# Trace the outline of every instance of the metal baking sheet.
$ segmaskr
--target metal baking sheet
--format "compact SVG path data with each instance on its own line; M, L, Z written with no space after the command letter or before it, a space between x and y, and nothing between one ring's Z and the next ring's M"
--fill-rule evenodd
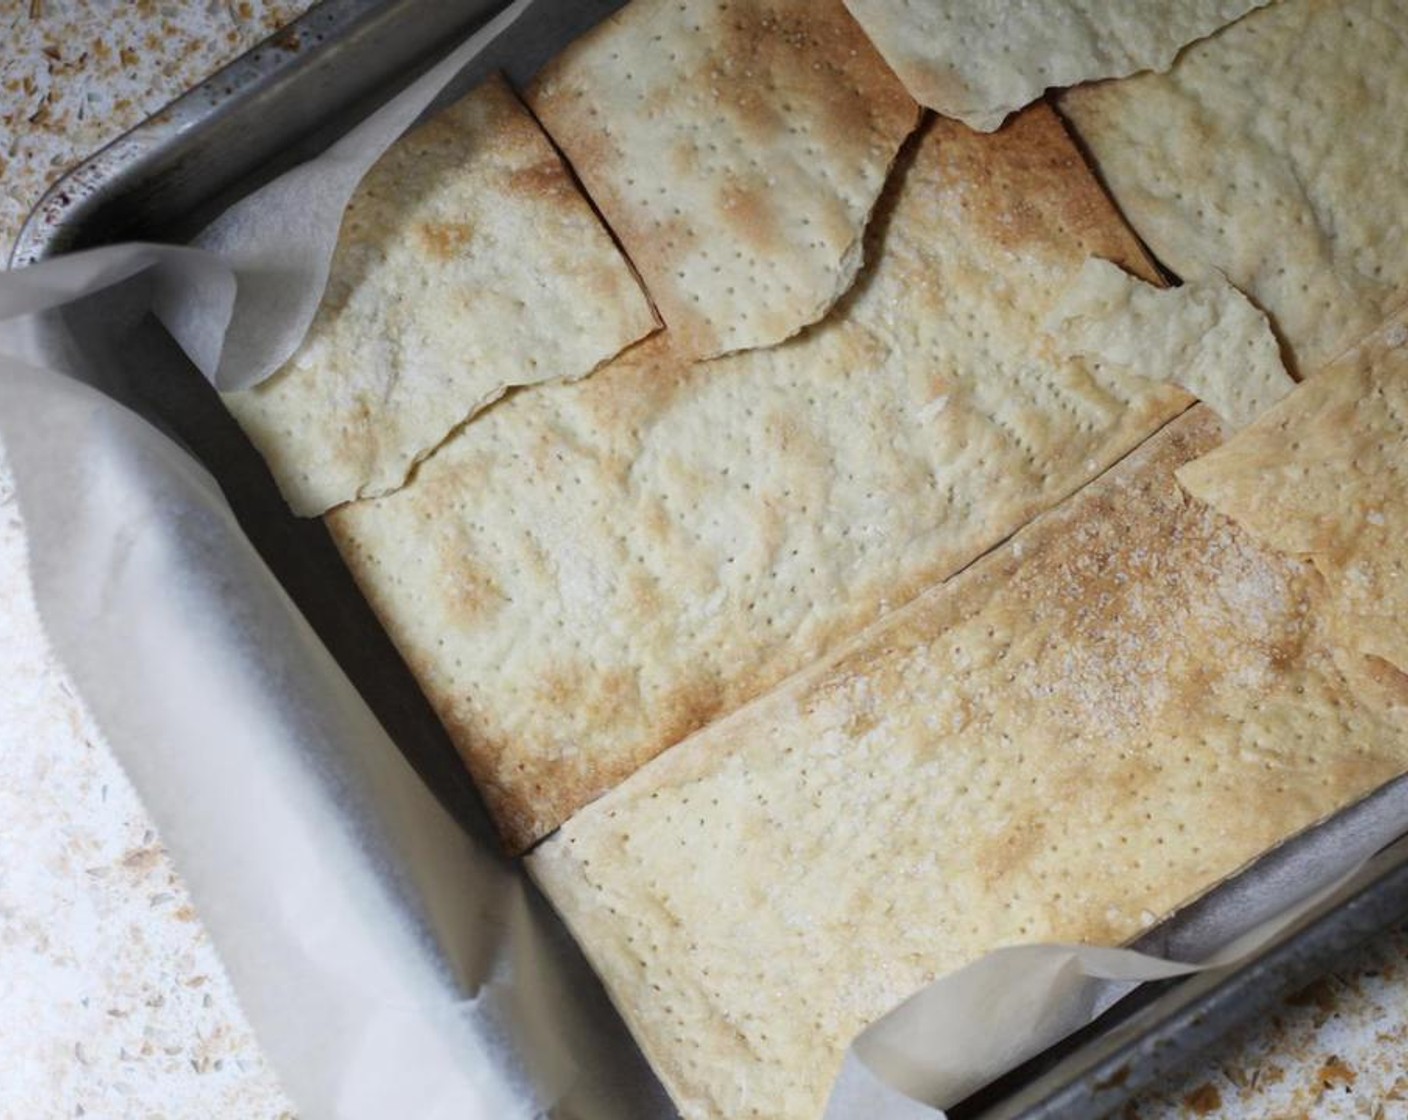
M129 240L182 242L242 194L324 147L371 106L403 86L454 42L503 5L489 0L328 0L76 169L42 199L15 244L10 263L18 267L65 251ZM78 341L80 374L178 439L215 474L250 539L417 770L465 829L491 843L493 832L455 751L347 572L321 523L292 518L264 466L208 385L154 321L144 324L135 344L99 360L106 317L92 302L66 308L64 321ZM1408 915L1408 841L1387 849L1353 881L1292 930L1237 967L1146 986L1078 1035L1008 1075L951 1111L955 1117L1083 1117L1108 1113L1286 993L1332 965L1365 938ZM523 45L542 38L528 25L510 34L446 93L455 97L497 68L521 85L546 59ZM552 22L563 43L615 8L621 0L541 0L526 19ZM1201 900L1149 932L1134 947L1170 955L1193 954L1201 936ZM1218 889L1218 893L1247 889L1260 877L1291 868L1314 836L1293 840ZM1354 826L1352 809L1322 826L1322 831Z

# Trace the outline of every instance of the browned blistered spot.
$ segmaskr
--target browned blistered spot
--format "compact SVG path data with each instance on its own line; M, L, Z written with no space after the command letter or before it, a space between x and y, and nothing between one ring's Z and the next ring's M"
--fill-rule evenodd
M634 345L573 389L586 421L593 431L630 433L646 422L663 414L672 399L687 395L685 384L705 374L674 357L671 348L674 339L669 332L659 332Z
M442 568L447 574L446 590L448 599L447 606L453 622L458 629L471 630L486 623L489 617L503 608L508 601L497 583L485 569L474 567L471 559L451 551L449 564L442 563Z
M1386 659L1372 654L1364 654L1361 659L1361 666L1367 682L1373 688L1375 697L1388 704L1408 706L1408 675Z
M1037 855L1046 848L1047 826L1043 820L1026 820L1013 823L978 848L974 855L973 863L983 876L988 888L1000 896L1007 893L1006 886L1032 865Z
M727 91L734 117L746 133L762 143L786 126L791 106L825 106L821 112L806 112L819 128L817 139L825 144L839 144L847 151L875 130L877 119L890 126L886 131L912 128L919 110L881 60L859 27L840 5L807 3L737 4L720 13L721 40L710 85Z
M641 698L638 675L630 668L596 666L584 661L567 661L560 666L545 672L540 693L545 700L556 705L584 704L599 715L609 712L633 712L639 708Z
M592 296L606 306L615 306L625 299L635 299L635 293L632 289L632 282L622 270L618 260L614 259L609 262L592 262L585 271L579 273L579 279Z
M1221 1109L1222 1105L1222 1098L1216 1086L1210 1083L1204 1083L1183 1097L1183 1104L1196 1115L1209 1115Z
M658 583L654 577L633 569L624 578L624 598L629 604L630 617L645 618L657 617L670 606L662 595Z
M727 225L750 250L763 254L777 252L784 246L777 207L764 184L746 184L731 182L724 185L718 193L718 208Z
M619 202L614 208L602 207L612 230L619 238L629 260L645 279L648 293L656 305L665 324L675 329L673 344L677 352L685 355L698 353L699 337L688 333L691 329L698 330L693 304L677 289L677 279L671 271L677 261L693 254L699 243L699 235L685 214L655 217L631 204ZM595 187L588 183L589 192L596 198ZM662 270L671 274L663 277Z
M629 768L633 770L665 747L676 743L712 722L721 712L735 706L737 699L723 683L710 676L700 676L671 690L661 703L662 719L661 733L655 742L643 745L646 749L639 749Z
M873 730L879 725L881 714L869 705L853 705L848 708L842 728L843 733L851 740L857 740Z
M691 182L704 178L709 172L707 157L693 142L681 142L672 146L669 153L671 170L680 181ZM668 102L666 91L660 90L653 95L653 99Z
M472 225L464 222L426 222L415 225L415 232L428 254L440 260L452 260L463 254L473 239L474 233Z
M339 438L332 446L332 453L339 463L347 464L360 470L375 459L380 427L374 420L376 410L364 395L359 395L339 433Z
M775 450L783 454L789 454L795 449L812 452L806 457L816 461L819 442L807 427L801 423L795 415L789 412L778 410L769 415L766 431ZM825 465L823 458L819 465Z
M918 159L935 165L935 170L924 174L937 180L936 198L946 198L958 209L977 240L1000 251L1040 255L1078 267L1088 254L1114 261L1150 282L1160 283L1156 270L1097 182L1055 112L1042 102L1014 116L995 134L976 134L958 122L937 117Z
M647 502L637 513L642 534L651 545L667 545L674 532L674 523L663 503L656 501Z
M510 176L510 188L514 194L543 199L575 199L576 193L560 164L555 159L551 161L543 160L514 170Z
M563 744L526 744L478 725L462 704L441 714L457 743L473 743L472 749L462 749L512 851L519 852L577 808L600 795L623 777L616 766L603 766L586 751L562 751ZM582 726L599 725L605 712L632 719L642 707L638 673L627 668L605 668L580 660L564 660L542 674L535 690L538 703L551 706L561 713L576 713ZM647 756L634 760L638 766Z
M184 904L178 908L173 912L173 916L176 920L187 923L196 920L197 916L196 912L192 906L188 904Z

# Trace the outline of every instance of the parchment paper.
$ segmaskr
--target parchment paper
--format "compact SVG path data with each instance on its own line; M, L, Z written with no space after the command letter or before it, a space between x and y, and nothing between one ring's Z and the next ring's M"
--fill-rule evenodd
M110 287L146 271L152 283L151 308L198 369L221 390L244 389L267 378L290 358L306 334L324 292L343 212L361 178L386 149L430 106L438 94L473 60L510 29L533 5L535 0L515 0L426 73L347 132L318 157L296 167L236 202L193 240L197 249L151 244L109 246L52 259L0 277L0 315L7 318L34 314ZM17 343L12 335L3 352L30 356L34 347Z
M51 311L74 300L99 300L112 310L105 345L117 348L148 309L164 323L198 369L222 389L253 384L277 368L297 347L321 296L342 210L362 173L467 61L527 8L521 0L330 149L235 205L196 240L202 249L130 244L75 254L0 277L0 389L0 424L29 538L36 599L51 642L147 805L188 884L256 1032L305 1119L579 1116L583 1120L670 1116L671 1110L585 965L514 866L459 828L421 782L250 545L211 475L153 425L78 379L93 345L79 359ZM1003 951L933 985L860 1035L849 1053L827 1117L926 1118L1100 1011L1140 979L1186 971L1185 966L1121 951L1036 947ZM1402 789L1281 873L1204 910L1200 926L1168 949L1190 962L1260 925L1263 938L1285 906L1345 874L1408 822Z

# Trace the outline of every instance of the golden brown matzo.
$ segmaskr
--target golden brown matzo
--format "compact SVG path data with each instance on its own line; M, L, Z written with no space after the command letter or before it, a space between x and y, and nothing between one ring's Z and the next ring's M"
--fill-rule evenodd
M639 270L682 355L702 357L780 342L820 317L849 286L861 265L864 227L900 145L917 124L921 112L837 0L636 0L551 62L528 94L530 104L567 157Z
M816 1118L847 1046L859 1029L931 980L1001 945L1045 940L1118 944L1277 842L1408 767L1408 709L1363 702L1327 647L1315 609L1323 586L1308 565L1268 548L1177 488L1173 468L1217 442L1218 422L1199 407L973 568L881 621L829 660L667 752L577 816L528 856L529 868L567 920L686 1118Z
M362 180L344 216L325 295L303 345L283 369L253 389L224 394L224 401L264 456L293 511L309 516L351 499L398 489L414 465L456 427L513 385L581 377L656 327L654 315L633 274L534 120L501 79L494 79L395 142Z
M511 846L527 846L666 747L810 662L835 642L948 575L1084 483L1189 402L1182 391L1131 377L1098 378L1083 364L1038 353L1043 316L1091 253L1142 268L1139 251L1052 112L1043 105L988 136L936 119L912 153L875 221L869 268L833 316L785 345L694 365L673 358L667 330L581 383L525 389L493 408L422 465L413 483L396 495L336 510L328 521L347 561L452 734Z

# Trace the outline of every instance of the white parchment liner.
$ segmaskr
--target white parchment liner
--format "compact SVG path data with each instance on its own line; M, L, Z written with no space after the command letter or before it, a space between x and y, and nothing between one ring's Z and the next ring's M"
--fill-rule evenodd
M195 899L255 1031L304 1118L433 1120L558 1115L601 1120L668 1115L668 1105L603 1011L580 957L552 939L518 869L461 831L417 777L245 538L213 479L190 456L136 414L58 370L70 363L46 311L141 277L147 303L201 371L221 389L251 386L278 368L300 344L323 292L342 211L361 176L472 56L521 15L532 0L520 0L326 151L236 204L196 239L201 249L129 244L74 254L0 276L0 428L28 533L34 592L49 639L153 816ZM826 1117L926 1118L1087 1021L1139 981L1187 972L1190 967L1122 950L1043 946L1002 950L932 985L862 1033L848 1053ZM1191 941L1199 959L1236 937L1214 965L1259 944L1406 826L1408 794L1384 799L1250 896L1243 892Z

